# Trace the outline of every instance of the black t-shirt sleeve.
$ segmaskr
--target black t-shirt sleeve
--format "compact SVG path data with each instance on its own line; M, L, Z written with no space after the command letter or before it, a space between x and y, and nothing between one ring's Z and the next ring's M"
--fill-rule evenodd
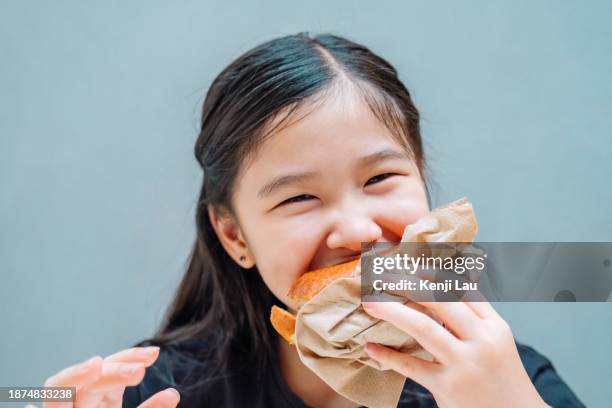
M545 402L554 408L583 408L585 406L558 374L549 359L539 353L530 346L516 342L520 357L527 372L537 391Z

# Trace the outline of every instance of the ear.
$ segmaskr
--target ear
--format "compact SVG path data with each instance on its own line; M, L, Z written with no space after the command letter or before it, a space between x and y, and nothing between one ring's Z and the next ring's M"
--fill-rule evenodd
M254 259L249 249L243 234L235 217L225 211L221 214L209 205L208 208L208 214L212 225L222 245L226 251L238 265L246 269L252 268L255 264Z

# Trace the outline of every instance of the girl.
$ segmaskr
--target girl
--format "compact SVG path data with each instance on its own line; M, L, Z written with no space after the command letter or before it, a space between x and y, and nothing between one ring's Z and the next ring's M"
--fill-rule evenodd
M271 40L243 54L220 73L211 86L204 103L200 132L194 153L204 173L196 217L197 236L186 272L164 321L156 335L132 348L104 358L95 357L82 367L73 366L48 379L46 385L71 385L77 387L77 407L176 407L356 407L355 403L338 394L301 363L295 348L280 340L268 322L270 308L274 303L290 310L297 308L286 294L293 281L306 271L358 258L362 242L399 242L405 227L431 210L425 174L425 162L417 110L393 67L366 47L336 36L298 34ZM368 355L407 377L399 407L581 407L580 401L556 373L550 361L528 346L515 342L507 324L487 302L443 302L421 303L439 314L448 330L421 312L400 303L379 302L363 305L370 315L388 321L415 337L436 359L433 363L371 343L367 348Z

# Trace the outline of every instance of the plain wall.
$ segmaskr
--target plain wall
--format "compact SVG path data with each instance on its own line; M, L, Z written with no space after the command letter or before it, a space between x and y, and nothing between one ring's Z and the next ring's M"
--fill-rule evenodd
M302 31L338 33L368 46L395 65L423 115L423 134L433 178L434 206L466 195L473 203L479 223L479 241L612 241L612 172L612 2L537 1L397 2L313 1L306 2L106 1L4 1L0 3L0 322L0 385L40 385L51 373L93 355L108 355L153 333L182 274L195 233L194 214L201 174L193 155L201 103L211 81L234 57L265 40ZM559 373L589 407L610 406L612 375L612 304L510 304L495 305L512 327L516 338L532 346L552 360Z

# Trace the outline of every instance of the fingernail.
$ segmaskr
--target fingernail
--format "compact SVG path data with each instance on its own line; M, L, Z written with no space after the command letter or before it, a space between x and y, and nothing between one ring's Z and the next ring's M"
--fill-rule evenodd
M377 350L376 344L372 343L366 343L365 349L368 354L375 354Z
M362 305L364 309L369 310L374 310L375 308L375 303L371 302L362 302Z
M122 375L129 376L133 374L142 367L142 364L128 364L121 366L119 369L119 371Z
M95 356L82 363L80 367L81 370L85 370L91 368L95 363L98 359L98 356Z
M161 349L157 346L148 346L150 347L146 347L140 350L140 353L145 356L149 356L154 354Z
M180 394L177 390L173 388L169 388L170 391L174 393L179 400L180 400Z

